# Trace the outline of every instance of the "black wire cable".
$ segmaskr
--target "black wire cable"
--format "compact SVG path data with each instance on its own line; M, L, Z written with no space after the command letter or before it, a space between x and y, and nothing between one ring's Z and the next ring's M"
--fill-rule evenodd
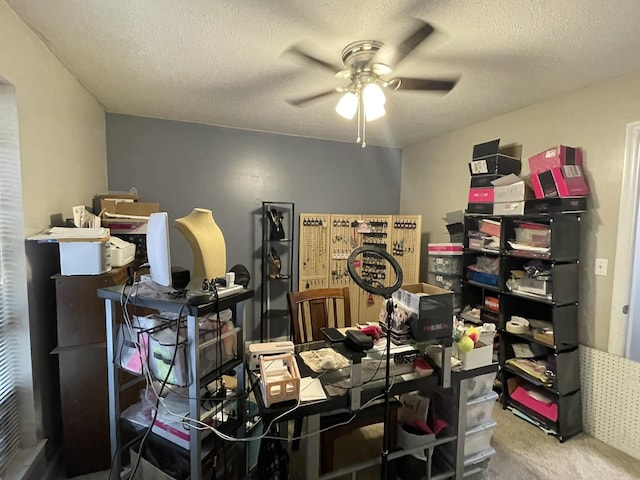
M180 327L180 322L185 307L187 304L185 301L182 305L176 320L176 338L174 350L170 365L166 375L161 385L160 391L157 394L154 414L152 420L143 437L140 444L138 454L135 465L130 474L129 479L130 480L134 478L139 466L146 440L151 432L154 424L155 424L159 410L160 398L171 374L171 372L174 366L178 350Z

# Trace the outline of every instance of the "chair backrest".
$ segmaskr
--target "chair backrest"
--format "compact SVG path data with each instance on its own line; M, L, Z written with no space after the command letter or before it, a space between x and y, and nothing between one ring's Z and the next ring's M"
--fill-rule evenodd
M292 292L288 293L289 312L294 334L294 343L302 343L318 340L322 340L321 327L344 327L351 326L350 300L349 287L342 288L328 288L312 289L299 292Z

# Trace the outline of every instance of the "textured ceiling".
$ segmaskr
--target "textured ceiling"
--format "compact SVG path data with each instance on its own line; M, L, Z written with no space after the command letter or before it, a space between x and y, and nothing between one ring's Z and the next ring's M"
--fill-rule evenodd
M394 74L415 77L442 77L462 75L458 84L448 95L420 92L394 91L387 93L387 116L367 125L368 144L402 146L512 110L603 79L640 69L639 40L640 0L466 0L462 1L344 0L6 0L16 13L37 33L78 80L106 107L106 111L343 141L355 141L357 122L342 119L335 114L336 95L302 107L289 106L284 99L311 94L345 84L322 68L297 61L282 52L297 43L324 60L340 65L342 48L356 40L375 39L392 45L409 32L414 17L430 22L438 31L401 63Z

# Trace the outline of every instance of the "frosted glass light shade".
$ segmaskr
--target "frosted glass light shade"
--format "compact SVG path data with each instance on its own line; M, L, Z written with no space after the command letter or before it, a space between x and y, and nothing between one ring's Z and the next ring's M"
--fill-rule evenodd
M363 90L363 99L366 121L372 121L384 116L386 112L384 106L386 99L383 91L380 86L375 83L368 83Z
M353 119L358 108L358 97L355 93L351 92L346 92L341 98L336 106L336 112L341 116L349 120Z

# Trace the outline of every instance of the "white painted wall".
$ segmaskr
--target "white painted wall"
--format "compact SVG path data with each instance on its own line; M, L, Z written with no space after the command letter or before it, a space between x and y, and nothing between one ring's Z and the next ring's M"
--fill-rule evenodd
M105 126L105 112L95 99L87 92L32 31L17 16L4 1L0 0L0 77L15 86L18 108L23 194L25 234L30 235L49 226L51 214L62 213L64 218L70 218L73 205L89 205L94 194L106 190L107 182Z
M640 84L640 71L633 74L610 80L443 135L407 147L404 151L401 190L401 212L419 213L423 215L423 230L432 242L449 241L442 218L445 212L465 208L469 184L469 174L467 164L471 159L473 144L501 137L501 144L518 143L523 145L523 174L529 174L527 158L553 145L560 144L583 147L585 152L585 166L590 187L589 213L583 216L583 226L580 310L580 344L606 351L608 347L609 326L621 180L627 124L640 119L640 96L637 89ZM609 274L605 277L593 275L595 257L609 259ZM421 278L426 278L426 272L423 268Z

